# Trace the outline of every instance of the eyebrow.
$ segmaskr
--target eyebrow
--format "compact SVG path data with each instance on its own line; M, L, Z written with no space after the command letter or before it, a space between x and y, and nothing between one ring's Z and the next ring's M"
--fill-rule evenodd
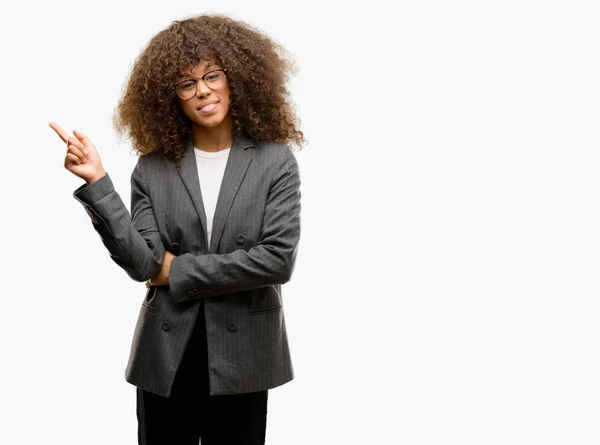
M203 75L218 68L209 69L209 68L218 66L218 64L217 63L213 63L206 66L205 69L206 70ZM188 74L183 74L181 78L180 76L179 82L180 82L187 79L193 78L194 77ZM202 76L198 76L196 77L200 77Z

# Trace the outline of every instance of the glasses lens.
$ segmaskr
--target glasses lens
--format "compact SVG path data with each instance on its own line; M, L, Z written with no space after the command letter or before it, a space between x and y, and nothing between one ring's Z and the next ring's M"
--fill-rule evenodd
M177 85L176 91L179 96L183 99L189 99L195 94L196 90L197 81L192 79L183 82Z
M206 82L211 88L215 88L222 85L225 78L225 74L221 71L215 71L210 73L205 77Z

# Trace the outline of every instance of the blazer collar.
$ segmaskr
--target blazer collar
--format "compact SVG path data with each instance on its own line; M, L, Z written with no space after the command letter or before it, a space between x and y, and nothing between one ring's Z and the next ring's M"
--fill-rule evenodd
M214 216L210 246L210 253L216 253L226 220L237 192L243 180L247 170L252 160L254 141L246 132L242 131L235 136L228 158L217 202ZM207 241L207 225L205 209L203 203L193 142L191 137L184 142L185 146L183 156L181 160L179 173L191 197L203 227L205 240Z

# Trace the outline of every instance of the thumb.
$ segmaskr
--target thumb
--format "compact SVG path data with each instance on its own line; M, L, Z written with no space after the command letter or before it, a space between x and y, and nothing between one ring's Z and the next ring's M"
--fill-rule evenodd
M80 141L85 145L83 146L89 146L93 144L91 142L86 135L76 130L73 130L73 133L77 138Z

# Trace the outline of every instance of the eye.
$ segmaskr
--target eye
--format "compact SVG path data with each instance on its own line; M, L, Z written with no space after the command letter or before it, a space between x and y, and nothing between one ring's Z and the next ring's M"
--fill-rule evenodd
M214 73L210 73L206 78L206 80L211 81L217 80L220 77L221 73L222 72L216 72Z
M185 81L181 83L180 84L180 88L183 89L189 89L193 88L196 84L196 81L192 80L188 80L190 81Z

